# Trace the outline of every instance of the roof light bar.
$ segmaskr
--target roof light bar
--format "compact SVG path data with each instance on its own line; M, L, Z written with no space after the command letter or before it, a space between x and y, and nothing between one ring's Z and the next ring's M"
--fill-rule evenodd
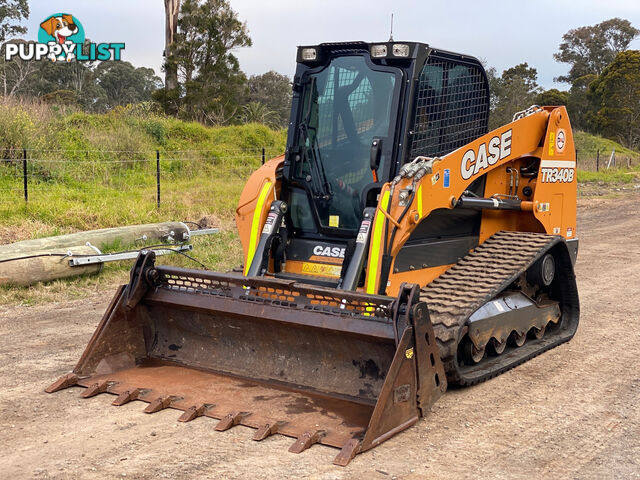
M312 61L317 59L317 49L315 48L303 48L301 52L301 56L302 60L307 61Z
M409 45L407 44L393 44L392 48L392 52L394 56L399 57L408 57L409 55Z
M373 45L371 48L371 56L375 58L379 58L387 56L387 46L383 44L381 45Z

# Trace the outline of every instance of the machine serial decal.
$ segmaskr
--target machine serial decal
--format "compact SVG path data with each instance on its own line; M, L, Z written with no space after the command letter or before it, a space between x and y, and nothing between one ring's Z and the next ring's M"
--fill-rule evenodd
M512 130L510 129L500 135L492 137L488 143L481 143L477 152L473 149L468 149L462 157L461 168L462 179L467 180L493 165L499 161L509 156L511 152Z
M563 161L543 160L541 163L540 170L541 176L540 181L543 183L569 183L573 181L575 177L575 161Z
M337 266L305 262L302 266L302 272L305 274L325 276L339 277L341 272L341 266Z

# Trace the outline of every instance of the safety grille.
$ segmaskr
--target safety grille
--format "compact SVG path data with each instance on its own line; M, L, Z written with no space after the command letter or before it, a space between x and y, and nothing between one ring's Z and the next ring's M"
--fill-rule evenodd
M394 298L378 297L351 292L345 292L319 287L313 287L277 279L259 279L212 273L205 271L174 269L162 266L155 268L159 274L157 287L186 293L210 295L236 299L241 301L323 312L343 316L360 316L375 321L389 321L393 307Z
M417 92L410 157L411 160L418 156L442 156L479 137L487 132L489 109L489 95L488 86L481 66L470 63L461 63L448 57L432 53L423 68L419 80Z

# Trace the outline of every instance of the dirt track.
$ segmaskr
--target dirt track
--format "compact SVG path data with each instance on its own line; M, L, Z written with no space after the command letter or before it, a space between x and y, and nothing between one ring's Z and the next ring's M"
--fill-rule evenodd
M141 412L146 404L137 401L118 408L110 406L111 394L81 400L78 387L49 395L42 388L73 367L98 322L112 291L89 299L44 307L0 307L0 471L3 478L148 478L362 478L371 479L496 478L640 478L640 195L633 194L612 200L590 199L580 201L578 233L581 241L577 271L582 309L581 324L573 340L495 379L475 387L449 392L438 402L425 420L370 452L357 456L346 469L330 464L338 450L318 445L299 455L286 452L293 440L277 435L259 444L250 440L252 430L240 426L223 433L214 431L215 422L205 417L187 424L177 424L178 411L166 410L149 416Z

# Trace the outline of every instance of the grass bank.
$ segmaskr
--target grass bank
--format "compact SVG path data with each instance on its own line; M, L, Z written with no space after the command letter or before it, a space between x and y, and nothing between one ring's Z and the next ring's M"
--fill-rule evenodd
M215 224L223 229L220 235L195 238L193 256L212 269L228 269L241 263L241 249L233 221L233 214L246 179L260 165L263 148L268 159L283 152L286 134L258 124L224 127L208 127L192 122L185 122L152 114L142 106L119 108L103 115L90 114L33 104L0 104L0 243L113 226L171 220L200 222L203 218L208 225ZM61 281L25 288L0 287L0 303L41 303L81 296L105 286L125 281L130 262L106 264L102 275ZM198 266L182 256L160 257L159 262L191 267ZM29 201L25 204L23 196L23 148L27 155ZM156 151L160 157L161 187L161 206L156 205Z
M639 181L636 174L640 171L640 152L626 148L612 140L580 131L574 131L574 138L577 151L577 179L579 184L600 184L604 185L629 184ZM615 163L609 168L606 168L613 152L615 152Z

